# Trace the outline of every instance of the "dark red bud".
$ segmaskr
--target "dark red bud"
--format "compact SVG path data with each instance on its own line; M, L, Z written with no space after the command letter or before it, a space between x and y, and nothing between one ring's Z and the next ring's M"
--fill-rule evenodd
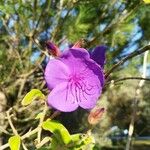
M47 50L48 48L48 52L52 55L56 57L60 56L61 52L59 48L53 43L50 41L48 41L45 43Z

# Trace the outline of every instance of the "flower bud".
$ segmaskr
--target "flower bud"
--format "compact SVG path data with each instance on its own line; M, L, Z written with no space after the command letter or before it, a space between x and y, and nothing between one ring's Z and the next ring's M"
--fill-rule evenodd
M90 125L91 124L94 125L98 123L102 117L102 116L105 111L105 109L104 108L100 108L96 107L97 108L92 109L88 117L88 121Z
M51 41L47 41L45 44L46 47L49 53L55 57L61 56L60 55L61 53L59 48L53 43Z

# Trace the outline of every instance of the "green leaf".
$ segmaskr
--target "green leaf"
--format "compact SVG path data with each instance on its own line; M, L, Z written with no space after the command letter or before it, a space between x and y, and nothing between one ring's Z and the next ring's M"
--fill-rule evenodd
M13 136L9 138L8 142L11 150L19 150L20 148L20 144L21 140L20 136L16 135L18 136Z
M53 133L57 140L61 143L62 143L62 140L64 144L69 144L71 141L71 136L66 128L60 123L56 121L52 120L50 120L48 119L47 121L43 122L42 126L43 128L44 129L49 131Z
M15 11L13 5L0 5L0 9L3 13L8 14L13 14Z
M91 136L87 136L89 137L84 138L83 142L85 146L86 145L94 143L94 138Z
M55 136L52 136L52 140L50 145L50 147L51 145L50 150L58 150L63 147L56 138Z
M150 2L150 0L142 0L147 4L149 4Z
M76 142L81 141L81 134L73 134L72 136L71 134L71 138L73 142Z
M95 145L94 142L94 138L91 136L84 134L73 134L72 136L71 134L72 142L73 142L70 148L70 150L74 150L89 149L93 149L91 148Z
M32 89L31 91L26 94L22 101L22 105L25 106L29 105L30 103L36 99L45 99L45 96L40 90L36 89Z

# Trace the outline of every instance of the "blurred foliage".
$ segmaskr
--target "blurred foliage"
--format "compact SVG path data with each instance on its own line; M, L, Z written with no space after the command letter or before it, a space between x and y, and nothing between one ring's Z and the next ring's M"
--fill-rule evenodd
M108 46L105 70L109 70L116 62L125 56L143 46L148 44L150 31L150 5L145 3L141 0L84 0L27 0L1 0L0 3L0 83L0 91L7 97L2 101L6 101L7 105L3 107L2 111L9 109L10 107L14 107L13 113L14 113L13 119L14 123L17 127L19 133L24 133L37 123L37 121L33 120L41 111L43 107L40 102L36 102L26 108L20 108L20 101L28 91L34 88L42 90L44 94L48 93L43 76L44 69L47 62L47 53L43 45L46 40L51 40L57 44L63 49L82 38L87 39L86 47L90 50L97 45L103 44ZM112 144L108 136L112 134L112 127L117 126L122 130L127 129L130 122L132 110L132 102L134 98L136 89L139 82L140 81L134 80L120 82L111 86L111 84L106 84L99 105L106 108L107 112L93 132L97 140L96 141L101 146L111 145ZM149 111L150 85L147 80L140 94L134 136L136 137L149 135L150 127L150 113ZM60 116L56 118L64 123L71 133L84 132L88 128L87 115L84 110L77 110L76 112L70 113L64 113ZM111 74L109 81L124 77L135 76L141 76L142 63L143 59L143 54L130 60L121 66L116 71ZM2 143L7 141L9 135L3 134ZM6 121L4 126L11 134L11 131L7 122ZM147 77L150 77L150 67L147 68ZM26 141L29 147L33 147L30 141ZM150 57L148 57L148 63L150 63Z

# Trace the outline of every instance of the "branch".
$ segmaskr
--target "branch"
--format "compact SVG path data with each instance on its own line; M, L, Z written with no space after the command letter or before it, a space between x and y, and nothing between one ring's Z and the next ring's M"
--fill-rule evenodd
M109 34L112 29L122 23L127 19L129 18L129 16L137 10L139 5L142 3L140 2L139 4L134 7L131 11L125 14L122 12L122 14L115 19L112 20L107 26L104 30L105 31L101 32L96 36L87 44L92 45L93 45L100 36L105 36L103 35ZM127 9L128 8L125 8L125 12ZM111 3L113 4L112 0Z
M39 129L37 136L37 139L38 145L41 141L42 127L43 122L47 111L48 109L46 102L45 103L45 104L42 117L40 118Z
M8 121L10 125L10 127L11 127L14 134L14 135L18 135L18 133L13 124L11 119L10 112L12 109L9 109L6 113Z
M21 136L21 140L23 140L30 137L31 136L39 132L39 125L38 127L32 130L33 131L29 130L28 132ZM55 111L50 117L50 119L52 119L59 115L61 113L59 111ZM9 147L9 144L7 143L5 144L1 146L0 145L0 150L3 150ZM41 144L43 145L43 140L41 141L42 143ZM45 111L46 111L46 110L45 109ZM39 144L40 144L40 143L39 142ZM38 146L39 146L39 145L38 144Z
M132 52L132 53L125 57L117 63L107 72L106 72L105 76L107 79L109 75L121 65L127 61L128 60L143 53L146 51L150 50L150 45L146 45L148 46L145 46L136 51Z
M125 78L115 79L117 80L112 80L107 82L106 85L112 83L116 83L121 81L130 80L141 80L150 81L150 78L136 77L123 77Z

